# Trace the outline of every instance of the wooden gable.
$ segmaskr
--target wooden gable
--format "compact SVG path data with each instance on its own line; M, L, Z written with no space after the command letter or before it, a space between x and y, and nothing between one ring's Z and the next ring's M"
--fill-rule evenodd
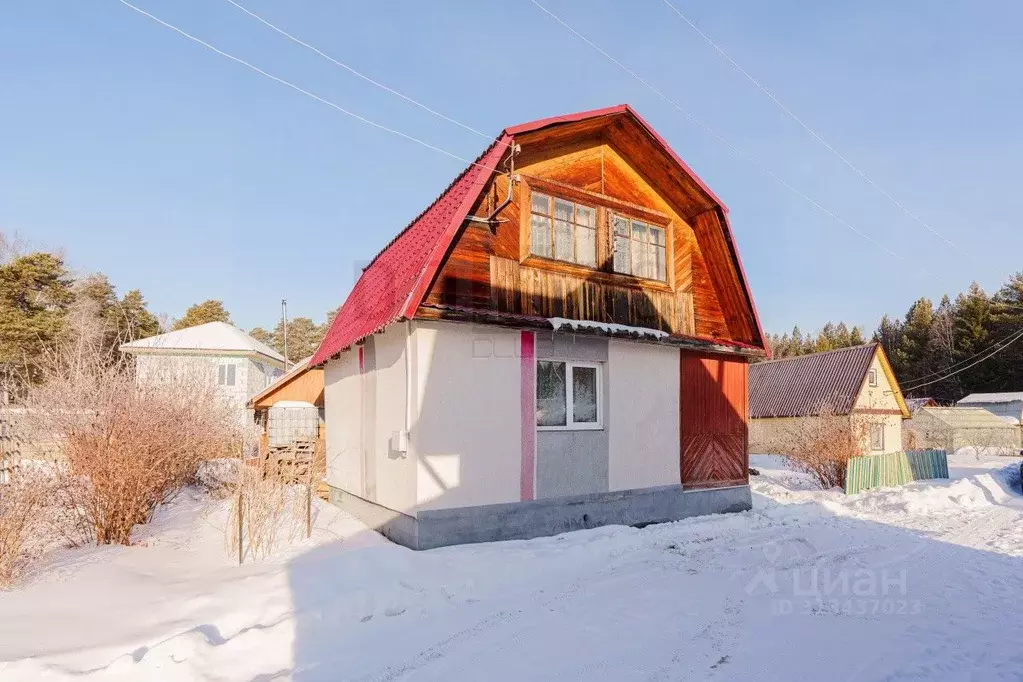
M507 319L560 317L659 329L676 337L733 342L764 348L753 308L744 287L737 256L727 234L723 209L714 198L629 111L524 132L513 137L518 150L511 161L506 153L498 173L491 176L470 214L479 218L490 216L508 197L509 174L514 179L509 204L501 208L494 223L467 221L462 227L420 306L418 317L465 317L470 311ZM596 209L596 268L533 255L530 251L531 192L538 192ZM665 280L641 278L613 271L613 231L609 223L613 215L625 216L665 230Z

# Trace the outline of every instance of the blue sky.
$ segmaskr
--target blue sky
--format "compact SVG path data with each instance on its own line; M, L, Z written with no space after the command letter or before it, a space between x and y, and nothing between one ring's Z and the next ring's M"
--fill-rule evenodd
M498 2L358 2L239 0L247 7L339 59L476 129L496 135L505 125L628 101L645 117L729 206L735 232L766 330L813 329L834 318L874 328L882 313L903 314L915 297L960 291L975 279L990 292L1020 263L1019 217L1023 212L1018 159L1023 157L1023 126L1020 122L1023 6L1010 2L700 3L678 0L679 7L792 109L886 190L960 248L953 249L895 207L811 138L719 56L659 0L629 2L546 0L545 5L792 185L904 258L897 260L816 209L730 150L525 0ZM462 163L366 125L230 62L112 1L38 0L0 8L0 230L19 233L37 246L63 248L77 271L104 271L121 292L140 287L155 312L178 317L191 302L221 298L239 326L272 325L286 296L291 314L320 318L349 292L358 265L373 255L461 171ZM384 93L267 29L223 0L135 0L135 4L226 50L355 112L467 158L475 158L487 141Z

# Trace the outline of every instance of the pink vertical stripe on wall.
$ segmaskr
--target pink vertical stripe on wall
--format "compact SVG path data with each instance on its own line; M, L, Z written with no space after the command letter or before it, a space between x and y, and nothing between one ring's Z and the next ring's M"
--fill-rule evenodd
M521 476L520 480L521 500L535 500L536 416L536 378L535 355L535 338L533 332L523 331L521 335L520 353L521 363Z

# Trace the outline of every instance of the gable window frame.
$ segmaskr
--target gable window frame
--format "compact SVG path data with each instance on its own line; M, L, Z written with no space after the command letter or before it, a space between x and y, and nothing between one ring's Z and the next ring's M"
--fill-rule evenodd
M611 247L611 268L614 273L665 284L669 284L669 269L668 264L670 232L669 227L647 219L638 218L626 213L609 209L607 222ZM624 252L622 245L629 247L627 255L621 256ZM659 243L652 238L656 234L660 234ZM627 228L627 234L622 230L622 226ZM641 230L636 229L637 224L642 226ZM639 249L639 259L637 262L637 249ZM658 253L661 259L658 263Z
M877 452L885 450L885 432L883 423L875 422L871 422L869 426L869 438L871 451Z
M533 256L593 269L599 268L598 241L598 206L572 198L566 198L554 192L529 188L528 196L529 218L528 253ZM545 241L538 238L543 232L547 232ZM579 256L583 248L589 258ZM541 244L546 244L547 249L537 248ZM571 234L566 240L566 231ZM566 241L570 243L569 247L564 246ZM566 207L570 213L566 214Z
M538 431L570 431L603 430L603 370L601 362L572 360L557 358L538 358L536 362L537 381L536 386L536 427ZM541 385L539 378L541 364L564 365L563 379L564 405L565 416L563 424L540 424ZM594 370L595 421L576 421L575 380L576 369Z
M868 373L868 387L878 387L878 376L876 368L871 368Z

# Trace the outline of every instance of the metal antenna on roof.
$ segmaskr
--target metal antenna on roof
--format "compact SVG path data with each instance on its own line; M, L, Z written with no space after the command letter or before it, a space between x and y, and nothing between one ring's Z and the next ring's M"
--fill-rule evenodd
M286 299L282 299L281 302L282 308L283 330L283 341L284 369L286 373L289 368L288 341L287 340L288 322L287 315L287 304Z

